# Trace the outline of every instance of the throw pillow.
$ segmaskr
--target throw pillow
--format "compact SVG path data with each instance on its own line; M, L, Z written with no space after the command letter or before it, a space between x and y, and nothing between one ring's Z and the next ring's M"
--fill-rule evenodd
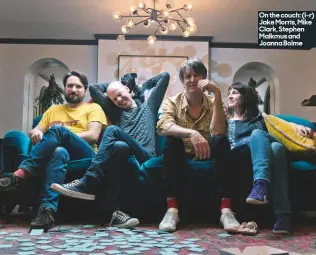
M302 152L311 151L316 152L316 139L315 135L313 139L302 136L298 134L295 129L290 122L288 122L277 117L272 115L268 115L263 113L264 120L267 127L269 133L275 137L280 140L280 141L289 151L294 152Z

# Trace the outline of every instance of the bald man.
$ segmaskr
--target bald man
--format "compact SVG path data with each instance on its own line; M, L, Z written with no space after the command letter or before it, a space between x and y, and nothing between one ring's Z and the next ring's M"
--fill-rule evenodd
M140 164L155 156L155 141L156 125L158 112L168 86L170 78L169 74L165 72L158 75L144 83L143 86L153 88L151 95L146 102L142 103L138 100L133 99L128 87L117 81L113 82L109 85L105 84L90 85L90 93L94 101L100 105L113 125L109 126L105 131L97 153L86 173L82 178L67 184L52 184L51 188L65 196L82 199L90 200L94 200L98 188L106 181L104 193L102 199L106 200L105 211L112 216L110 223L111 226L125 228L130 228L139 224L139 220L121 211L120 197L122 196L121 187L121 182L125 175L129 156L134 155Z

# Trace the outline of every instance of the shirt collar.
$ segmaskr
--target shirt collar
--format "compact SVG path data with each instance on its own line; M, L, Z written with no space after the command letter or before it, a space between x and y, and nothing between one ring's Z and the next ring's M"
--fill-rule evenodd
M184 92L183 92L181 96L181 107L182 111L184 109L188 110L186 109L189 107L187 99ZM209 110L209 106L207 97L203 92L203 100L202 107L207 110Z

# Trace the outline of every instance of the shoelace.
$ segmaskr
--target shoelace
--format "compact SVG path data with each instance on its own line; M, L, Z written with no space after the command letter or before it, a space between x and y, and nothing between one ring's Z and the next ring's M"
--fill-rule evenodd
M37 220L41 218L42 218L46 219L44 220L51 219L53 220L51 214L52 214L50 209L46 208L40 208L38 213L35 218L35 220Z
M79 180L75 180L69 183L64 185L65 188L71 188L80 184L81 184L81 181Z
M170 223L176 221L176 214L170 211L167 211L166 216L165 214L165 219L164 221L168 223Z
M120 211L115 211L113 214L113 215L109 224L111 227L113 222L117 217L118 220L123 221L127 220L127 219L131 217L129 215L124 213Z
M265 188L263 187L262 189L261 186L263 186L260 182L256 182L254 185L253 192L254 190L253 194L263 196Z

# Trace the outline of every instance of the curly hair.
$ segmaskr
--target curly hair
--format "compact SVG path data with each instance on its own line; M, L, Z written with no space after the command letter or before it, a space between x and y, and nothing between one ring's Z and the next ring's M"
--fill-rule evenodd
M258 93L255 89L248 85L244 84L240 82L235 82L229 87L228 91L230 92L233 89L237 90L240 94L241 95L240 100L240 104L241 112L244 118L244 120L250 120L257 116L260 112L259 108L258 107L260 102ZM229 108L229 112L233 117L235 111L231 108Z

